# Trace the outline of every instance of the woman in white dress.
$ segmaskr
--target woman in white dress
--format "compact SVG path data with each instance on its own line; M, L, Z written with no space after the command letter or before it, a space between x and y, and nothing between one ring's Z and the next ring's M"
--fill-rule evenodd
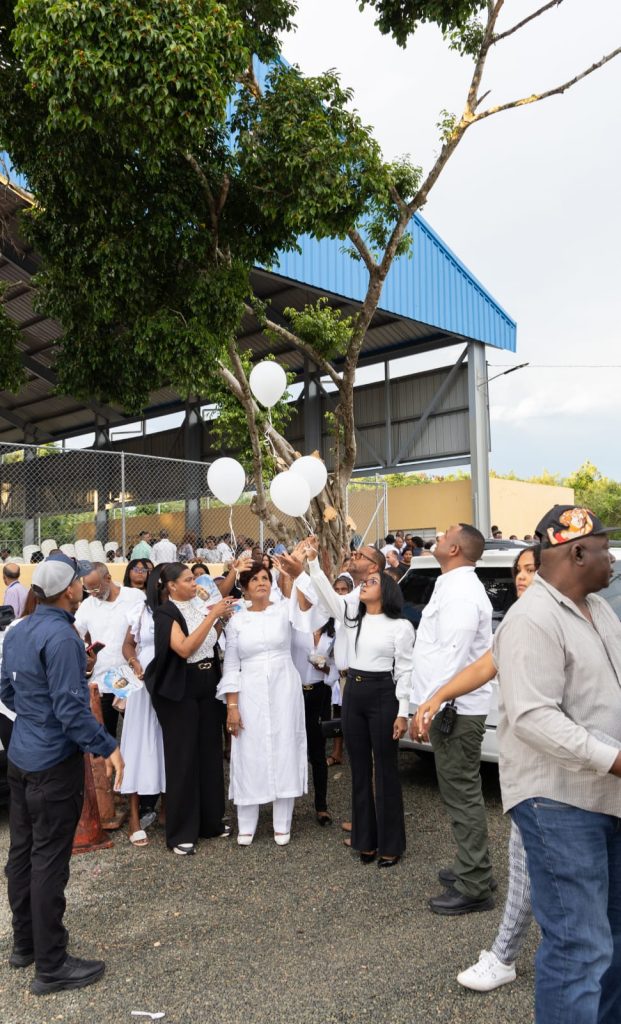
M269 572L258 562L239 576L244 598L251 604L234 615L226 627L226 645L223 675L218 687L218 696L227 704L227 729L233 737L231 756L229 795L238 808L238 845L250 845L257 827L260 804L273 803L274 841L282 847L289 842L295 798L307 792L307 750L304 705L301 680L291 658L291 630L288 601L270 602L272 580Z
M128 825L130 842L135 846L147 846L149 841L145 831L140 826L139 794L162 794L160 819L163 823L164 792L166 788L162 731L149 694L143 684L139 690L132 691L127 698L121 742L121 751L125 764L125 768L121 792L129 795L130 812ZM128 614L129 626L123 646L123 656L137 677L142 680L146 668L154 657L154 624L151 609L144 603L132 606Z

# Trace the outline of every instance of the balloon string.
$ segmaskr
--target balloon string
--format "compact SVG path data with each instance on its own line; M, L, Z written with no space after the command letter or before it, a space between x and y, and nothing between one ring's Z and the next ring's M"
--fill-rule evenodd
M229 527L231 542L231 547L233 551L235 558L236 556L237 543L233 525L233 507L231 504L230 508L229 523Z
M278 463L279 457L274 444L270 435L269 430L274 428L273 427L271 412L271 407L267 412L267 419L268 425L265 429L265 438L267 443L276 462Z
M305 516L300 516L306 527L310 536L312 536L314 532L312 527L310 525Z

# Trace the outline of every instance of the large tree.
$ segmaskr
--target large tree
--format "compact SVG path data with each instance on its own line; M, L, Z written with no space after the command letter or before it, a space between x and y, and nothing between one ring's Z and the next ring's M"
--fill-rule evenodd
M269 420L253 400L248 384L249 356L236 341L241 318L249 311L271 335L296 347L338 390L332 425L335 467L324 492L312 502L311 521L335 561L347 537L345 492L357 458L352 394L359 355L393 261L409 249L408 227L467 131L482 119L562 93L617 55L620 47L556 87L487 107L484 77L488 56L507 39L558 5L559 0L519 13L515 22L499 26L505 0L447 2L404 0L361 0L377 10L379 28L404 44L422 21L437 23L449 43L474 64L461 116L442 115L440 154L425 174L408 160L386 163L334 72L310 79L279 60L279 34L290 25L296 4L282 0L245 4L232 0L106 0L0 0L0 143L28 179L37 202L25 228L46 262L38 282L41 305L65 325L56 365L63 389L75 395L121 402L130 411L140 410L150 390L170 382L185 395L206 397L220 406L217 428L222 442L238 449L240 435L248 439L241 452L256 487L255 509L274 533L290 537L290 527L268 512L265 482L275 465L289 466L296 455L283 436L288 410L282 403ZM368 274L368 290L356 316L346 320L325 302L290 312L288 327L274 321L250 292L249 273L254 264L272 265L278 251L293 248L302 234L347 239L351 256L363 262ZM0 341L14 353L15 331L0 316ZM0 359L6 386L15 386L15 359ZM271 64L271 72L259 82L252 54Z

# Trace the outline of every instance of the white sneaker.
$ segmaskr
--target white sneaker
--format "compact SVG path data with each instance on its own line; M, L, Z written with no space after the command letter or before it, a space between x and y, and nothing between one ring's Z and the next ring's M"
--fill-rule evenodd
M516 977L515 963L507 964L502 963L493 952L482 950L478 962L457 975L457 981L463 986L474 991L487 992L514 981Z
M280 834L274 833L274 840L277 845L282 846L288 845L290 841L290 833Z
M243 846L248 846L252 844L254 838L253 834L238 834L237 841L238 845Z

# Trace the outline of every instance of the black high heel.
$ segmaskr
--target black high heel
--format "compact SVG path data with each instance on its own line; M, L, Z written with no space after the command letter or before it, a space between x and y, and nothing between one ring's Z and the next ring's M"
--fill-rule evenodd
M401 856L397 856L393 858L380 857L377 864L378 868L389 868L399 863Z
M316 812L316 819L321 828L332 824L332 819L331 815L327 812Z
M359 854L361 863L366 864L372 863L376 859L377 853L376 851L368 852L369 853L362 852Z

